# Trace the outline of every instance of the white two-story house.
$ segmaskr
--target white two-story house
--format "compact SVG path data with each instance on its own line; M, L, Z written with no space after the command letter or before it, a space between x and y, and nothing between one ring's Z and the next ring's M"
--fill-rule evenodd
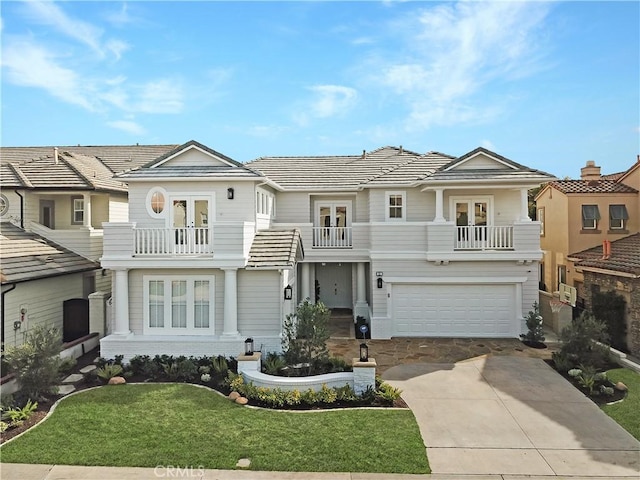
M360 155L332 157L272 157L241 164L193 140L139 168L116 176L129 187L129 222L105 223L103 267L114 271L115 329L101 341L101 354L108 358L123 354L126 360L137 354L209 355L241 353L244 339L251 336L264 352L279 350L283 319L304 299L319 300L331 308L352 310L354 319L362 316L370 325L372 338L383 339L399 336L516 337L525 330L524 317L538 296L540 224L528 218L527 190L553 179L552 175L528 168L480 147L458 158L435 152L420 154L390 146Z

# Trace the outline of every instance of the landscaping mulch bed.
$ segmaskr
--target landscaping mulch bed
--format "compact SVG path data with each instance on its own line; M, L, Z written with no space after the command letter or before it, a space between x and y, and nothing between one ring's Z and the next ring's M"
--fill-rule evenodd
M580 385L576 378L571 376L567 373L556 369L553 360L544 360L549 365L568 381L577 389L581 391L585 396L598 405L603 405L615 403L624 400L627 394L627 391L622 391L615 388L615 384L609 381L606 382L606 385L612 387L614 391L613 395L604 395L599 392L595 392L590 395L588 390ZM612 369L619 368L619 364L611 363L604 368L604 372Z

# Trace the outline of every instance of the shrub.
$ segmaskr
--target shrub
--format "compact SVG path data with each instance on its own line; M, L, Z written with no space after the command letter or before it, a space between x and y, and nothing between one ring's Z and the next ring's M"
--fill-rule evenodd
M39 326L27 333L25 342L21 346L9 348L5 357L10 369L14 374L21 387L21 394L26 398L32 398L38 400L43 399L45 395L56 393L59 379L59 368L61 361L59 356L62 346L60 331L54 327Z
M555 369L560 372L566 372L572 369L575 364L572 359L570 359L567 353L559 352L552 352L552 359L554 363Z
M519 336L525 341L539 343L544 342L545 338L543 332L543 318L540 314L538 302L534 302L532 306L534 310L530 310L526 319L526 325L528 329L528 332Z
M220 355L212 358L211 363L213 370L216 374L225 374L229 370L229 366L227 361L224 356Z
M112 378L120 375L123 371L123 367L118 364L110 364L108 363L101 367L96 370L98 377L104 381L108 381Z
M378 401L384 405L392 405L396 400L400 398L402 391L399 389L394 387L389 384L382 382L378 387L375 392L375 396Z
M334 388L330 388L325 384L323 384L320 391L319 390L316 394L317 401L321 403L330 404L334 403L337 399L337 394Z
M563 343L560 352L567 361L572 363L571 367L575 366L580 364L593 367L597 370L606 366L609 361L609 347L605 345L608 341L608 336L605 324L595 319L593 315L588 312L583 312L578 318L573 320L571 324L563 329L559 337ZM599 344L593 341L602 342Z
M287 316L283 324L283 333L282 344L285 360L290 365L302 363L311 365L315 362L326 362L329 356L326 344L329 337L328 322L330 315L329 309L320 302L313 304L306 300L298 306L295 313Z
M37 410L38 404L37 402L32 402L30 398L26 403L24 407L13 407L6 411L4 415L9 419L10 419L12 423L21 422L28 420L33 414Z
M286 362L283 356L273 352L270 352L267 356L264 362L263 369L265 373L272 375L277 375L280 371L280 370L286 366Z
M328 358L329 369L329 373L335 373L340 372L351 371L352 369L350 365L343 359L339 357L332 356Z
M0 421L0 433L4 432L9 428L9 424L3 421Z
M625 317L626 303L624 297L618 294L614 290L609 292L597 293L592 297L592 309L594 317L604 323L610 336L612 346L619 350L627 352L628 350L626 341L627 327Z
M176 363L177 367L177 379L187 382L192 381L196 379L198 374L198 368L196 364L193 360L189 358L179 357Z
M168 362L160 364L165 375L169 381L176 381L178 378L178 366L176 362Z
M77 362L75 358L71 357L67 357L63 359L62 359L58 368L60 374L66 374L68 373L76 366Z

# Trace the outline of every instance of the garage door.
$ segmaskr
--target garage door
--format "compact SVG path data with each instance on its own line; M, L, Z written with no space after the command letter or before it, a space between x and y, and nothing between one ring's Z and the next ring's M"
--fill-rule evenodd
M392 285L392 319L394 323L394 336L486 337L513 337L517 335L519 328L515 313L515 285L494 285L410 284L410 285Z

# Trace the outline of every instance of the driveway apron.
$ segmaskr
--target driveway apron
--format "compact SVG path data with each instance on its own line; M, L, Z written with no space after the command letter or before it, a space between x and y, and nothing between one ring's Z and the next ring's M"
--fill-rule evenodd
M542 360L534 358L503 356L485 356L453 364L417 363L392 367L382 375L385 380L404 391L402 396L414 413L424 440L432 472L438 474L570 475L615 477L622 476L636 477L640 475L640 443Z

